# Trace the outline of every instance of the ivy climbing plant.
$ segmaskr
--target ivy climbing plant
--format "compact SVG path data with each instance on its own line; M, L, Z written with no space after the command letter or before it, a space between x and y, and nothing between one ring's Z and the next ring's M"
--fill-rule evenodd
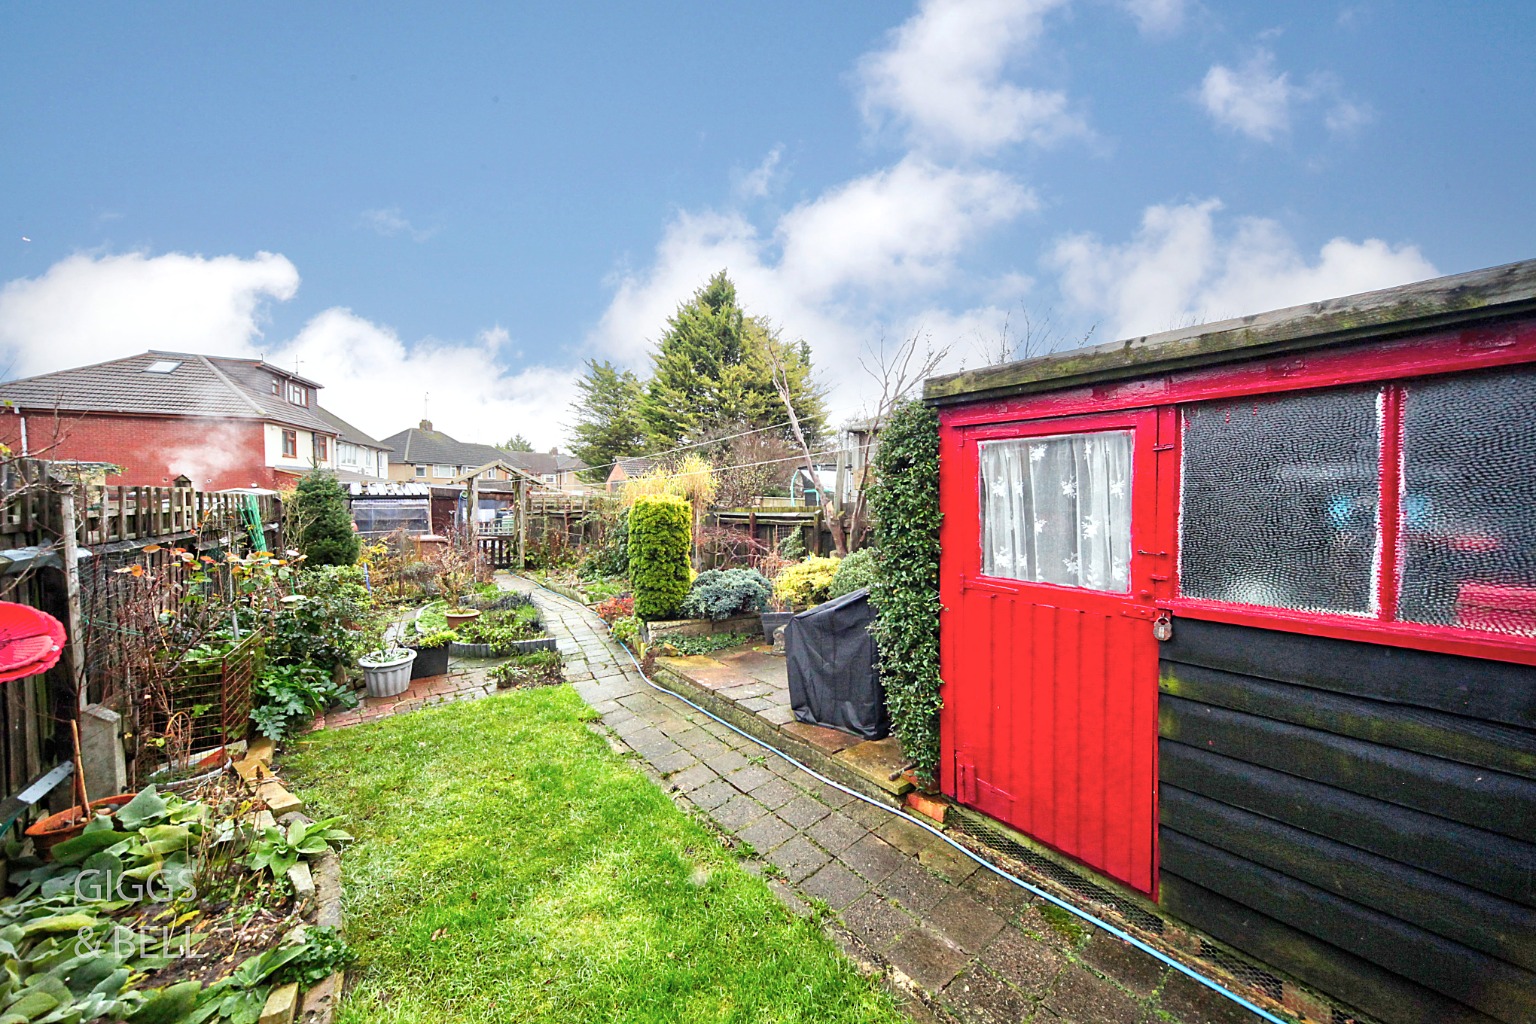
M893 728L920 776L936 778L940 758L939 565L939 439L937 414L918 402L907 402L894 411L881 435L875 461L876 484L870 498L876 521L876 555L871 597L879 615L874 630L881 657L881 675Z

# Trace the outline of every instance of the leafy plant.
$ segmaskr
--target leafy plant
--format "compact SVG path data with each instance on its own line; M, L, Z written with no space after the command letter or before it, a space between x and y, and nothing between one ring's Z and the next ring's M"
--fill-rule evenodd
M653 645L659 650L669 648L677 654L688 656L705 654L732 647L740 646L751 641L755 634L747 633L717 633L694 636L669 636Z
M418 650L428 650L440 648L448 645L458 639L458 635L454 630L443 629L417 635L410 642L410 646Z
M811 556L803 561L790 566L780 572L773 585L774 597L793 608L807 608L823 602L829 598L829 592L840 562L836 557Z
M601 602L596 606L595 610L599 617L611 624L618 619L633 615L634 607L634 600L632 596L627 595L620 597L613 597Z
M253 871L270 871L274 877L281 878L302 858L314 857L324 853L332 846L353 840L352 835L334 826L339 818L325 818L313 822L293 821L285 830L276 826L268 826L251 844L245 863Z
M876 483L870 497L876 520L876 573L870 596L879 616L872 630L881 654L881 676L894 731L900 739L906 756L916 763L919 772L931 778L938 768L940 754L938 712L941 705L939 663L939 529L942 518L938 496L939 440L937 415L917 402L899 405L885 427L875 458Z
M692 508L686 500L668 495L658 494L638 498L631 508L629 519L629 554L636 615L645 620L661 619L675 614L688 592L690 581L689 553L691 545Z
M629 508L623 508L604 537L602 545L587 555L578 566L578 576L584 580L626 576L629 572Z
M362 571L355 565L308 568L293 576L292 592L281 600L272 621L267 644L268 657L280 663L310 663L329 668L351 663L360 652L363 641L359 632L350 627L364 625L375 616L373 601L363 582Z
M564 660L558 651L543 650L517 655L490 670L488 675L502 688L523 683L551 685L563 682L561 670Z
M628 580L623 578L589 580L582 584L581 589L588 603L605 601L623 595L628 588Z
M255 682L253 689L253 706L250 716L263 736L280 741L294 734L317 714L334 704L340 703L348 707L356 706L356 698L351 691L337 684L329 672L312 665L268 665Z
M796 529L779 540L776 549L777 553L781 558L792 561L797 561L805 557L808 553L800 529Z
M610 630L615 639L621 642L633 646L632 642L638 639L641 631L641 620L636 616L631 615L618 618L611 625Z
M717 621L736 616L761 611L766 605L773 591L773 584L757 570L737 568L724 570L708 570L699 574L682 606L683 613L690 618L706 618Z
M360 549L359 539L353 524L346 495L332 473L317 469L305 475L298 483L294 499L295 513L300 529L298 545L310 566L351 565L356 562Z
M844 557L838 566L828 591L828 599L840 597L860 589L866 589L872 586L876 575L875 554L872 548L863 548Z

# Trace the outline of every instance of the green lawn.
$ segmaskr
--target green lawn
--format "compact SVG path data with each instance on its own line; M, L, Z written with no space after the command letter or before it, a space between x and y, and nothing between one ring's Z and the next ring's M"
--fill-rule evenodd
M338 814L359 840L344 854L348 937L362 957L361 978L336 1017L339 1022L594 1021L896 1021L904 1019L884 992L857 973L813 924L789 914L760 880L747 873L709 830L680 811L654 784L583 725L593 714L567 686L528 690L402 715L376 724L316 733L297 744L284 762L288 778L317 814Z

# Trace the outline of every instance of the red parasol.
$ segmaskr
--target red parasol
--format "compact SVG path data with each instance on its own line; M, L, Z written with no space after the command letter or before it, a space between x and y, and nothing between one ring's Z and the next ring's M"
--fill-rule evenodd
M22 604L0 601L0 684L44 672L56 664L61 656L66 637L64 626L51 615Z

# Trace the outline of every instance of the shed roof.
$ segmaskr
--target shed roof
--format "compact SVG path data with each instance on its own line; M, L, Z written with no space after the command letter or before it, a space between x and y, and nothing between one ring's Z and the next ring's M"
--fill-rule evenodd
M929 404L944 405L1062 389L1307 350L1377 340L1536 313L1536 259L1141 337L931 378L925 384L924 397Z

